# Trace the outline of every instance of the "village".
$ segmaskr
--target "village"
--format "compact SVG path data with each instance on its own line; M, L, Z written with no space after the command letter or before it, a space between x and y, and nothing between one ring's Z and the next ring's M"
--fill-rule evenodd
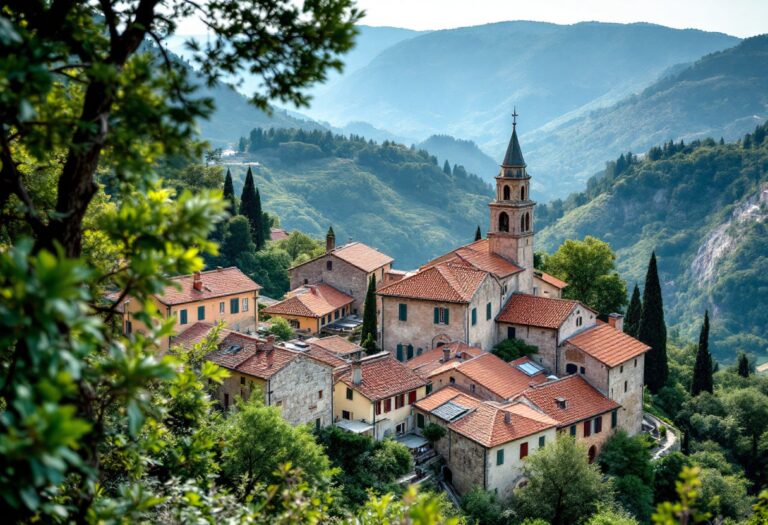
M525 482L522 460L563 433L584 444L591 464L608 438L620 428L631 436L653 428L643 415L644 354L651 348L623 332L623 315L614 312L604 323L595 311L577 301L561 298L566 283L534 267L534 202L530 198L530 181L515 124L496 182L496 199L490 203L488 237L466 244L411 271L395 270L393 258L357 240L338 246L332 227L328 230L324 254L289 269L291 289L282 300L266 300L261 317L286 319L294 331L294 339L279 342L266 332L259 312L260 286L235 267L214 269L174 278L174 284L154 297L160 312L175 323L176 334L163 341L162 352L174 346L189 348L216 333L219 348L205 357L231 373L215 393L222 411L234 408L236 399L260 395L266 405L279 407L283 418L294 425L310 425L317 429L333 425L351 433L367 435L376 440L396 439L411 450L418 468L440 459L442 485L459 497L476 487L507 497ZM373 353L360 345L360 327L371 282L375 288L377 331ZM537 348L535 353L507 362L489 351L502 340L516 340ZM122 304L124 334L147 329L133 316L139 306L126 299Z

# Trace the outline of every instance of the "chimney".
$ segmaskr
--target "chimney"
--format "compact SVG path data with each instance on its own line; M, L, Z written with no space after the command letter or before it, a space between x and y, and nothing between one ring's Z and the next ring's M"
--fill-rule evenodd
M351 367L352 373L352 383L355 385L360 385L362 381L362 369L361 364L359 359L355 359L352 363Z
M268 353L271 353L274 347L275 337L272 333L266 337L266 341L262 346L263 350Z
M608 321L609 325L619 331L623 331L623 327L624 317L622 314L616 313L611 313L608 317Z
M326 253L329 253L334 250L335 246L335 234L333 230L332 225L328 230L326 237Z
M443 362L448 362L450 359L450 348L446 345L444 345L443 348Z
M198 271L193 273L193 288L198 291L202 291L203 285L201 277L201 272Z
M504 423L508 425L511 423L511 413L507 411L505 411L504 414Z

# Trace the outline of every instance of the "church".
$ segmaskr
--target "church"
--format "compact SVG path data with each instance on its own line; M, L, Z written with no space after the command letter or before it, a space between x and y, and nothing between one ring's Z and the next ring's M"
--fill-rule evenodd
M632 434L640 432L642 421L643 358L648 346L623 333L623 316L611 313L606 324L598 319L598 313L580 302L561 298L567 283L534 268L534 211L536 204L530 197L531 177L527 170L517 132L517 114L513 112L513 129L496 181L495 199L489 203L489 225L487 238L462 246L427 263L416 271L403 274L388 274L376 293L381 299L379 347L406 363L440 346L458 342L488 352L503 339L519 339L539 349L530 359L555 376L579 375L600 392L621 406L619 425Z

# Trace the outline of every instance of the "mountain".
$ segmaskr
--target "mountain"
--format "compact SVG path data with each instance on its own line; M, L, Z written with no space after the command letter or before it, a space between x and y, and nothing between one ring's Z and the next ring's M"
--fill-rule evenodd
M486 151L502 151L508 137L510 114L515 104L521 113L521 129L531 131L580 108L608 105L645 87L671 66L697 59L705 54L735 45L739 40L728 35L692 30L678 30L650 24L611 24L590 22L571 25L516 21L430 32L405 39L379 53L364 67L344 75L331 90L318 97L307 112L312 118L329 121L335 125L361 120L399 135L425 138L434 134L446 134L476 141Z
M694 64L665 77L638 94L608 108L600 109L551 128L528 134L525 138L527 159L544 178L540 191L548 197L562 196L582 188L586 178L600 168L603 159L627 150L644 151L653 145L670 139L687 141L707 137L722 137L732 141L768 118L768 34L744 40L734 47L705 56Z
M250 165L266 211L279 216L283 229L296 230L321 238L331 224L340 243L350 238L364 242L394 256L397 268L413 268L459 244L472 241L477 225L487 223L487 203L492 197L490 185L460 169L446 175L435 157L426 152L386 141L380 145L356 136L346 138L329 132L273 129L251 132L247 155L227 160L235 182L235 190L239 194L245 172Z
M626 165L615 175L615 164L611 163L606 176L591 179L589 190L570 197L556 214L550 206L541 206L543 215L554 221L537 235L537 246L551 252L566 239L580 239L590 234L609 242L616 252L619 271L632 287L635 282L642 284L651 250L657 251L668 325L691 340L697 337L705 309L709 309L712 320L711 346L717 358L732 362L739 350L768 356L768 178L768 125L762 125L738 142L721 144L710 139L688 143L669 143Z
M471 173L478 175L483 179L492 182L494 177L498 175L499 165L496 161L486 154L472 141L459 139L446 135L433 135L416 146L423 149L438 157L439 165L448 160L450 164L461 164Z

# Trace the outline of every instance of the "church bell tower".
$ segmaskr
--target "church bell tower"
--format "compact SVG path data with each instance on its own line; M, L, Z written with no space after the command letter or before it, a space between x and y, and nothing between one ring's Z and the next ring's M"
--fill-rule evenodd
M512 115L513 119L513 130L505 156L501 165L499 174L496 178L496 199L489 204L490 212L490 223L488 232L489 250L513 262L525 270L524 275L520 275L519 291L530 292L533 288L533 270L534 246L533 211L535 204L530 198L530 176L528 175L516 131L516 119L518 115L515 110Z

